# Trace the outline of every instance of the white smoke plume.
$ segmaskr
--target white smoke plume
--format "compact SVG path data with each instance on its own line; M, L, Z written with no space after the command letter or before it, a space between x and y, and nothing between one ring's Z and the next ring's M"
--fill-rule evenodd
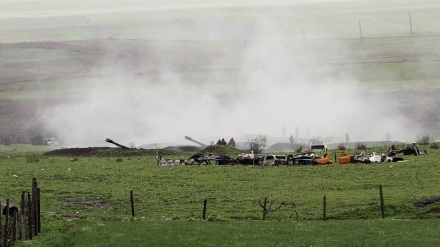
M169 44L170 49L149 50L139 58L134 55L121 64L121 56L107 56L107 60L94 65L89 69L95 74L107 76L85 78L85 86L79 100L54 107L41 114L49 129L55 132L65 144L82 146L105 145L104 138L110 138L126 145L131 142L137 145L148 143L174 143L193 144L183 140L184 135L208 144L220 138L228 139L233 137L238 141L246 141L247 136L261 134L281 139L283 127L288 131L284 142L299 129L299 138L335 137L335 141L345 140L345 133L349 134L352 141L384 140L386 132L390 132L393 140L406 140L413 137L406 134L409 120L396 109L396 102L378 93L372 92L349 71L332 66L332 56L337 57L348 50L343 42L334 41L331 50L339 54L320 53L315 41L314 47L307 43L307 38L329 36L322 31L304 34L299 27L285 25L291 20L286 10L281 7L278 13L260 14L247 19L234 16L229 19L203 18L199 24L196 19L179 20L183 30L173 36L173 29L163 31L170 40L163 41L163 45ZM200 28L200 41L182 39L186 32L195 27ZM122 41L106 44L107 51L124 45ZM286 31L286 26L295 29L295 33ZM152 41L145 41L147 48ZM285 18L275 18L279 14ZM143 45L139 39L137 45ZM166 18L173 19L172 14ZM127 55L126 51L120 54Z

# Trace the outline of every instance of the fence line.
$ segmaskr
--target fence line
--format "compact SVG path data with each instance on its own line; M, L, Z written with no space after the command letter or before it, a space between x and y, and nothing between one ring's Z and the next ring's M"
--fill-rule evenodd
M15 241L20 240L22 241L31 239L39 234L41 230L40 203L41 205L40 194L40 188L38 188L36 178L32 178L32 192L27 192L23 191L21 195L21 201L19 206L16 206L10 203L9 199L6 199L6 204L2 210L2 214L0 217L0 247L6 247L11 246ZM5 220L4 225L2 220L3 216Z
M293 210L289 218L291 219L294 213L296 216L296 220L299 221L300 217L297 210L297 204L294 202L289 203L285 202L281 202L278 204L273 201L269 201L266 196L263 201L258 200L258 204L262 210L261 209L262 215L262 220L265 221L267 217L270 212L275 212L283 208L290 208ZM383 186L379 184L379 192L378 207L380 211L381 218L384 219L385 217L385 208L383 190ZM322 202L322 217L323 221L327 221L328 217L328 210L327 195L324 195ZM207 205L207 199L203 199L203 204L202 219L204 220L206 219ZM134 217L134 208L133 191L130 191L130 203L132 211L132 217Z

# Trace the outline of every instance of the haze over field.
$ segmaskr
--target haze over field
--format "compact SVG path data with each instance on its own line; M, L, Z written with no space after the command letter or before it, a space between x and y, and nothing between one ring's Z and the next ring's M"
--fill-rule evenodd
M73 100L41 110L39 116L47 131L53 133L67 145L89 146L102 144L106 137L122 143L189 143L182 138L188 136L205 143L233 137L238 141L246 141L250 137L262 134L287 142L297 129L299 138L332 137L335 142L345 142L345 133L349 134L352 141L383 141L387 132L391 134L392 140L415 141L418 134L430 133L424 126L409 107L417 105L420 94L428 104L439 104L436 95L426 94L427 90L438 90L439 77L421 81L401 80L403 71L386 71L380 82L367 79L372 76L366 67L354 67L360 64L394 61L397 51L393 51L392 38L378 45L371 41L359 39L361 20L363 38L410 36L408 12L416 19L412 31L418 35L438 35L436 27L440 27L440 17L434 14L440 10L440 4L435 1L340 1L333 0L307 1L138 1L0 1L0 37L2 43L68 41L74 41L76 48L67 51L75 53L75 58L62 49L71 61L90 61L86 69L77 69L76 76L81 75L81 87L67 86L78 90ZM399 56L431 63L439 61L436 41L429 41L427 46L434 45L434 52L417 53L422 40L414 38L396 46L405 46L405 54ZM55 74L43 60L38 63L40 73ZM95 48L85 53L81 48L89 46ZM382 45L391 47L384 55ZM42 48L45 53L52 53L52 49ZM40 55L29 59L38 60Z

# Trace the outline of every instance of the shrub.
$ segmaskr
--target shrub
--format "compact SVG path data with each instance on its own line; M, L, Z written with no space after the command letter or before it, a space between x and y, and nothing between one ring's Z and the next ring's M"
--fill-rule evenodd
M296 151L294 152L301 153L303 151L304 147L304 145L297 145L294 150Z
M253 151L254 154L260 154L264 147L266 147L267 141L267 136L265 135L260 135L255 138L249 140L250 150Z
M430 137L428 136L430 135L424 135L426 136L417 137L417 142L420 144L425 145L429 144Z
M368 147L364 144L362 143L357 143L355 148L358 150L366 150L367 148Z
M430 144L430 148L433 149L439 149L440 144L438 142L434 142Z
M11 145L11 141L10 138L6 137L3 138L2 137L0 143L6 146Z
M340 144L336 147L340 150L346 150L346 148L344 144L342 143Z
M28 163L34 163L39 162L39 157L35 154L31 154L26 156L27 162Z

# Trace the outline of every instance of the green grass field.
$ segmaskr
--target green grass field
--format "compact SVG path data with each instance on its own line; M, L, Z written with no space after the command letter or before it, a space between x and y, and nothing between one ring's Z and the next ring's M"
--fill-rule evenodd
M296 242L301 246L345 245L350 246L357 242L363 246L394 246L397 242L407 246L433 246L438 239L434 232L438 231L439 203L428 204L424 207L416 207L414 203L432 198L438 198L439 158L440 154L437 149L421 148L428 149L429 154L420 156L402 156L408 161L403 163L356 164L345 165L264 167L254 166L219 166L215 165L160 167L156 166L154 150L139 156L137 152L108 148L89 156L70 155L58 156L43 154L46 150L23 146L3 146L0 157L2 198L8 198L17 205L22 191L29 191L32 178L37 178L40 189L43 218L42 235L35 241L22 243L22 245L49 246L88 246L86 242L116 246L126 242L131 246L141 246L143 241L152 245L167 246L176 241L184 246L210 246L215 244L230 245L232 240L238 240L232 244L250 246L252 242L286 246ZM295 203L295 207L283 207L268 214L266 222L262 220L262 209L258 204L266 197L274 210L283 202L287 204ZM379 186L383 185L386 220L381 220ZM165 157L185 160L189 154L169 152ZM131 217L130 190L134 193L135 218ZM327 198L327 222L323 222L323 195ZM203 202L207 198L206 221L202 220ZM350 237L346 236L348 229L357 229ZM221 150L232 154L238 151ZM146 238L146 231L154 237ZM371 150L382 151L381 147ZM421 231L425 237L419 237ZM320 237L316 238L317 231Z
M197 220L187 221L103 221L78 220L62 235L55 231L48 232L31 243L24 242L16 246L152 246L299 246L433 246L437 246L440 239L438 235L439 225L439 219L419 220L391 220L357 220L318 222L258 222L254 221L236 222L201 222Z

